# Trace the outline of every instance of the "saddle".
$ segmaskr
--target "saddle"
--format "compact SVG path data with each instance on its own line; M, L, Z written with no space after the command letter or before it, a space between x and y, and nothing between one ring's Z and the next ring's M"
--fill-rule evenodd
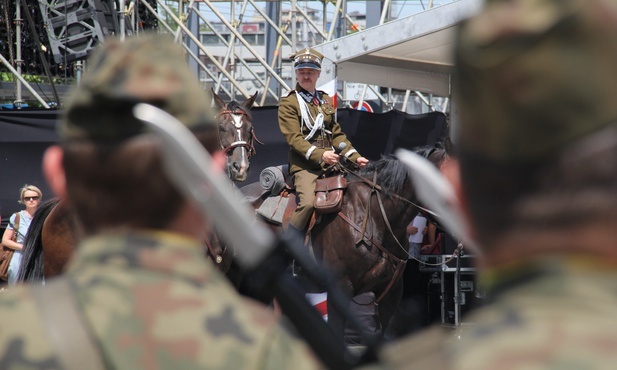
M265 221L280 226L287 227L288 221L297 205L293 182L293 177L288 175L287 165L268 167L261 172L259 181L240 188L245 198L255 209L256 215Z
M283 165L265 168L260 175L260 181L242 188L246 200L255 205L262 201L261 205L255 210L256 214L266 221L276 225L281 225L286 229L289 219L297 206L293 177L288 175L288 165ZM344 190L347 186L346 181L342 174L330 171L316 181L315 211L315 216L335 212L339 212L342 208Z

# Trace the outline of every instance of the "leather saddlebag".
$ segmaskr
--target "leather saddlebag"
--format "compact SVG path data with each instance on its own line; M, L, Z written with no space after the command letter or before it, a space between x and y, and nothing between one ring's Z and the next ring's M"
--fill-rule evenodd
M324 214L338 212L342 210L343 196L344 190L347 186L347 182L343 175L338 175L330 177L322 178L316 180L315 195L314 207L317 214Z

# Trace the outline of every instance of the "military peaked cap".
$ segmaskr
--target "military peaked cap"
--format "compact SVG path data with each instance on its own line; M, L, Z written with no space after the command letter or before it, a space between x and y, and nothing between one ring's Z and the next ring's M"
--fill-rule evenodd
M323 55L316 51L308 47L304 49L291 56L294 62L294 69L309 68L314 69L321 70L321 64L323 59Z

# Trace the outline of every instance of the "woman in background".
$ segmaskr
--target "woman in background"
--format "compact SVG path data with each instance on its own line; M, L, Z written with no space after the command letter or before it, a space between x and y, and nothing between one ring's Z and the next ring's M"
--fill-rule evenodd
M31 222L33 216L37 210L42 200L42 192L37 186L25 184L20 190L20 198L19 203L24 204L26 208L10 216L9 222L2 238L2 245L8 248L15 250L9 265L8 276L8 280L9 286L14 286L20 265L22 254L23 243ZM17 230L14 229L17 213L20 216ZM17 240L13 241L14 233L17 233Z

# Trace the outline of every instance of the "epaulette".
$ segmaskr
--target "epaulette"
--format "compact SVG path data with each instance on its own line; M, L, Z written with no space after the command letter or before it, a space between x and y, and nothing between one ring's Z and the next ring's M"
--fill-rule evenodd
M286 92L282 95L283 98L288 97L297 90L293 89L292 89Z

